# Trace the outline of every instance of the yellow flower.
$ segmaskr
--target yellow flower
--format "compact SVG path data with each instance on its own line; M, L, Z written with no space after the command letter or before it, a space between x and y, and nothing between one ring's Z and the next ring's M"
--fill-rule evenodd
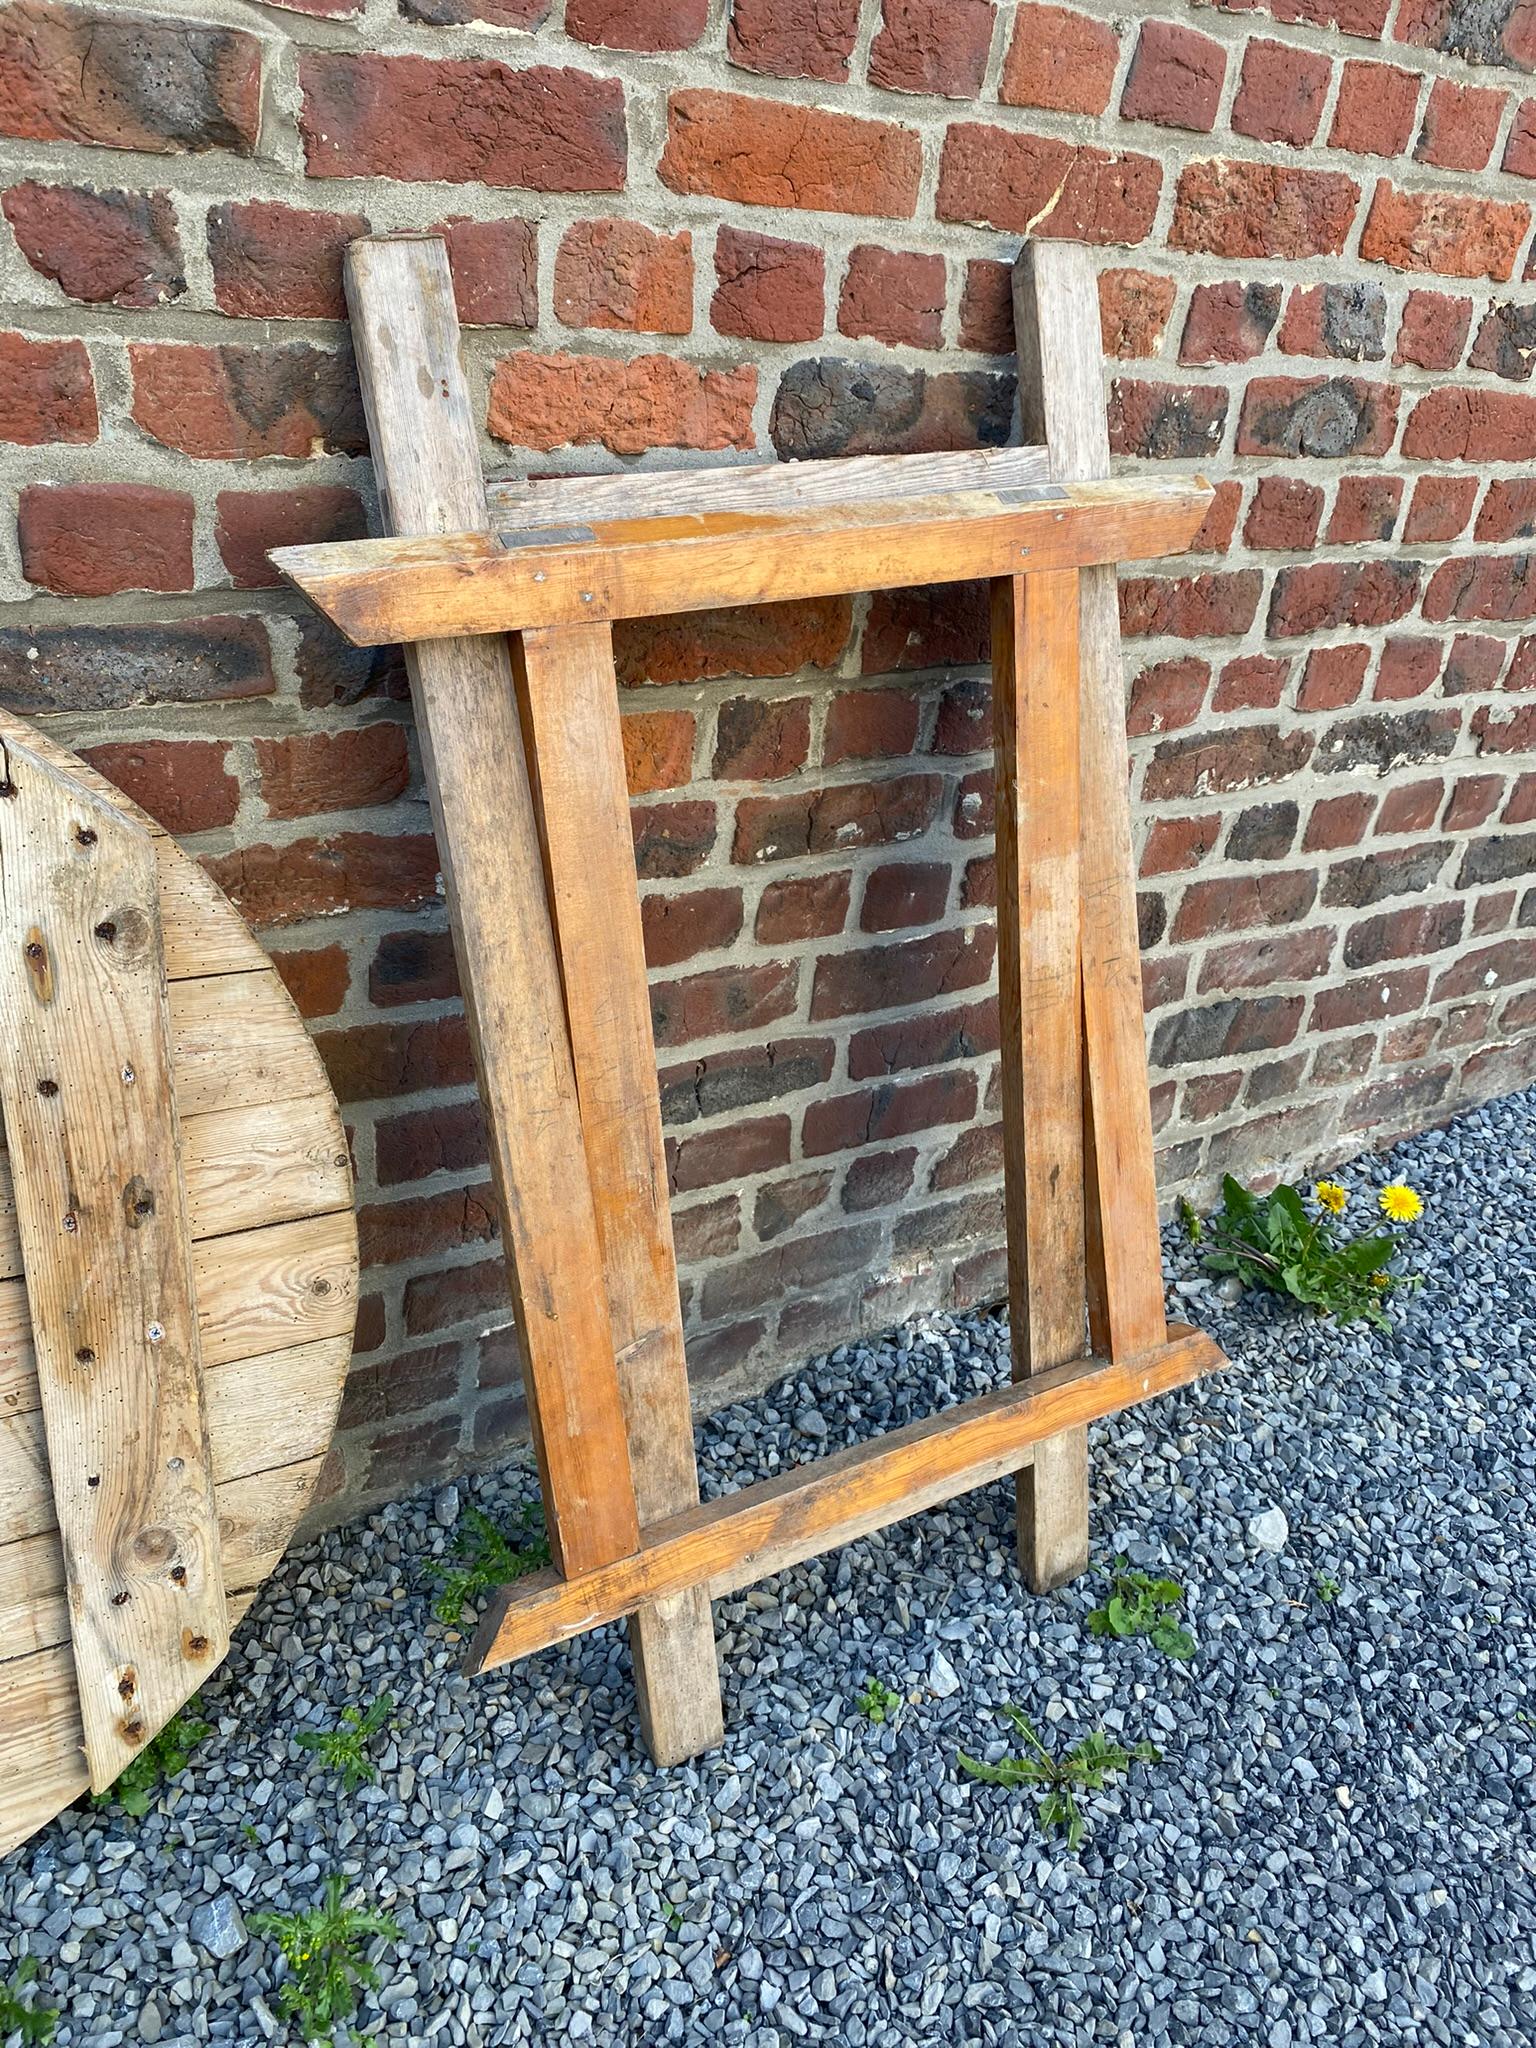
M1392 1277L1389 1272L1384 1269L1378 1269L1369 1276L1372 1286L1383 1291L1392 1285Z
M1348 1198L1347 1191L1341 1184L1325 1180L1315 1184L1313 1192L1315 1198L1321 1206L1333 1215L1340 1215L1346 1206Z
M1405 1184L1395 1183L1383 1187L1378 1196L1378 1204L1383 1213L1393 1222L1402 1223L1413 1222L1422 1215L1423 1203L1418 1193Z

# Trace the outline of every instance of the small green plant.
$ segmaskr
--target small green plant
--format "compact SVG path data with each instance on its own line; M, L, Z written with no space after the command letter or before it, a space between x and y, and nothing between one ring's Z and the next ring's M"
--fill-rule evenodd
M394 1704L392 1696L384 1693L365 1710L349 1705L343 1709L339 1726L332 1730L300 1732L295 1738L300 1747L319 1756L324 1764L341 1772L345 1789L351 1793L376 1782L377 1772L367 1753L372 1740L388 1723Z
M1176 1617L1185 1597L1181 1585L1169 1578L1155 1578L1142 1570L1131 1568L1124 1557L1119 1557L1110 1575L1111 1591L1104 1605L1090 1612L1086 1622L1092 1635L1119 1639L1148 1638L1157 1649L1172 1659L1187 1660L1194 1654L1195 1640Z
M1129 1749L1109 1739L1101 1730L1090 1733L1058 1758L1048 1750L1029 1719L1016 1706L1008 1705L1002 1711L1027 1744L1029 1753L987 1763L960 1752L956 1761L967 1775L983 1783L1040 1790L1035 1817L1043 1835L1064 1831L1070 1848L1078 1849L1086 1838L1087 1826L1077 1795L1102 1790L1110 1778L1125 1774L1134 1761L1159 1761L1159 1753L1151 1743L1142 1742Z
M1228 1275L1312 1307L1343 1322L1364 1320L1380 1328L1390 1327L1384 1305L1391 1293L1417 1286L1417 1278L1391 1272L1390 1263L1403 1250L1397 1233L1379 1230L1350 1238L1338 1223L1349 1201L1348 1191L1336 1182L1320 1181L1313 1186L1313 1214L1296 1188L1283 1182L1267 1195L1260 1196L1229 1175L1223 1178L1223 1205L1203 1225L1184 1207L1192 1241L1206 1245L1201 1261L1209 1273ZM1412 1223L1423 1213L1417 1192L1398 1182L1380 1189L1376 1206L1393 1223Z
M678 1906L672 1901L665 1901L662 1908L662 1918L669 1933L673 1935L679 1934L685 1924L683 1914Z
M362 1952L363 1943L374 1936L396 1942L401 1932L393 1917L373 1908L343 1905L345 1882L338 1872L328 1877L320 1906L291 1912L268 1911L251 1916L252 1930L275 1941L289 1969L281 1990L282 2012L298 2021L306 2042L327 2041L336 2025L349 2022L356 2013L359 1989L377 1987L378 1971Z
M538 1527L539 1510L530 1503L522 1511L510 1530L501 1527L479 1508L466 1508L448 1559L428 1560L426 1572L439 1581L440 1589L432 1603L433 1615L448 1626L458 1626L467 1603L478 1601L493 1590L549 1563L550 1555L547 1540L531 1533Z
M1315 1581L1315 1592L1317 1600L1324 1605L1332 1604L1337 1601L1341 1591L1340 1582L1332 1576L1319 1573Z
M22 2001L20 1994L38 1979L39 1965L37 1958L29 1955L19 1960L8 1985L0 1983L0 2040L7 2040L15 2034L29 2048L33 2045L52 2042L59 2010Z
M195 1749L213 1730L191 1710L198 1704L195 1697L151 1739L106 1791L92 1796L92 1805L101 1808L115 1803L127 1814L138 1819L149 1812L161 1783L177 1776L187 1766Z
M879 1725L895 1721L903 1703L901 1695L889 1687L878 1677L871 1676L867 1680L863 1690L856 1698L856 1706L872 1724Z

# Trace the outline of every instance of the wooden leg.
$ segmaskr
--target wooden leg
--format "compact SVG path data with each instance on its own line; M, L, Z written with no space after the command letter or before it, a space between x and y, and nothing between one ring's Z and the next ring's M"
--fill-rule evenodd
M595 624L527 632L516 642L519 695L533 762L589 1176L593 1194L641 1528L698 1504L698 1489L654 1050L610 628ZM630 1631L642 1725L651 1753L660 1764L680 1761L723 1740L723 1719L709 1599L700 1588L640 1609Z
M1078 576L1070 571L994 582L992 630L997 784L997 851L1001 1040L1010 1315L1015 1379L1024 1379L1077 1357L1083 1348L1085 1315L1079 849ZM1086 1437L1082 1429L1037 1445L1032 1466L1019 1477L1018 1532L1021 1567L1034 1590L1044 1591L1081 1571L1087 1556Z

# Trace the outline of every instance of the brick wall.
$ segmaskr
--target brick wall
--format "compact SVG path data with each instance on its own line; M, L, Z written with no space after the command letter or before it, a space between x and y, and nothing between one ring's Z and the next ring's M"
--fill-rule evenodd
M446 228L490 463L555 469L919 449L1005 440L1013 401L1006 267L1027 230L1098 244L1116 454L1213 471L1223 482L1195 556L1123 583L1149 1017L1165 1188L1351 1151L1536 1076L1536 557L1536 284L1527 284L1536 170L1536 14L1508 0L1237 0L1144 11L947 1L640 0L219 0L165 14L30 3L1 14L0 434L21 495L1 543L0 694L78 747L189 842L260 930L316 1031L354 1133L367 1276L343 1439L347 1504L496 1450L522 1423L480 1126L399 664L348 650L272 584L268 546L365 531L373 503L337 281L339 249L364 229ZM616 635L693 1360L717 1390L923 1304L990 1298L1001 1282L985 605L961 587L655 622Z

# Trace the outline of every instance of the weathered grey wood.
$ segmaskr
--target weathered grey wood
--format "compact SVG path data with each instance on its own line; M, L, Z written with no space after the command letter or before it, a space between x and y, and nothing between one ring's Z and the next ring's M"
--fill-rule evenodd
M429 641L407 650L418 727L492 1155L553 1555L566 1572L594 1568L635 1549L639 1532L613 1348L599 1277L602 1266L536 822L506 642L489 638ZM485 510L476 429L460 361L453 291L443 242L424 237L355 241L345 262L347 294L374 463L387 524L396 533L427 534L485 528Z
M228 1628L202 1381L191 1237L179 1156L154 846L141 826L18 741L8 745L0 804L0 1092L66 1590L87 1762L94 1788L104 1790L207 1677L228 1649Z

